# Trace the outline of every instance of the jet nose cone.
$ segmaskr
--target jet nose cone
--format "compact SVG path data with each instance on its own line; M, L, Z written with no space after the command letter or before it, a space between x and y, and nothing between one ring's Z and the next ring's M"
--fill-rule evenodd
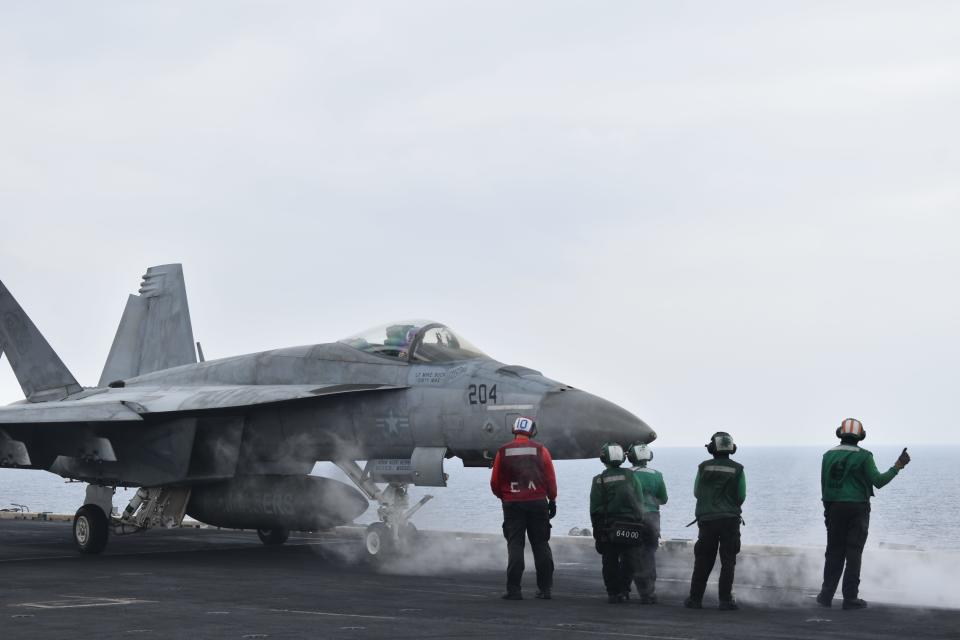
M627 446L638 442L648 443L656 439L656 433L643 421L621 407L600 397L575 389L567 389L547 394L541 404L538 420L538 439L545 443L555 458L587 458L599 455L600 447L607 442L615 442Z

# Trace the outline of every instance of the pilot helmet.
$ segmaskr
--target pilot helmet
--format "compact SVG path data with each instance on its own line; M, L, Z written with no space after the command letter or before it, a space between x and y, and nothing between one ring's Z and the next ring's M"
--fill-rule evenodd
M719 431L712 435L709 442L705 445L710 454L733 454L737 452L737 447L731 435L726 432Z
M836 436L841 439L848 438L854 438L858 440L862 440L866 437L866 433L861 422L859 420L851 418L846 418L836 430Z
M621 445L614 443L606 443L601 448L600 459L604 464L614 466L620 466L625 460L625 456L623 448Z
M521 416L516 419L512 429L512 433L518 435L524 435L530 437L534 437L537 432L537 425L534 418Z
M627 452L627 456L631 463L636 465L642 462L650 462L653 458L653 452L646 444L638 443L630 447Z

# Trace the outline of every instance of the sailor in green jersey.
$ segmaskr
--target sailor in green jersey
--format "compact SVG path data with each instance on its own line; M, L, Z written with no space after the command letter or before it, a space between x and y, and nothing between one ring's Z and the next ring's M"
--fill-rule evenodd
M868 535L870 508L870 499L873 495L873 488L881 488L891 481L905 465L911 461L905 447L894 466L881 474L876 466L872 453L860 447L858 443L867 436L860 420L847 418L835 432L842 444L827 451L822 458L821 483L827 539L823 586L816 600L821 606L830 607L842 574L843 609L863 609L868 604L859 597L859 588L862 553Z
M629 588L633 575L631 546L610 540L609 530L615 522L642 522L642 491L631 470L619 468L625 460L624 449L618 444L609 443L602 446L600 460L606 465L604 471L591 479L590 514L597 551L602 555L602 573L610 604L622 603L628 598Z
M668 498L664 480L660 472L647 466L654 456L652 451L646 444L635 444L628 449L627 456L633 466L634 478L640 487L643 495L643 520L646 527L643 543L633 548L634 581L637 587L641 604L655 604L657 600L655 592L656 575L656 552L659 546L660 528L660 518L659 507L667 502Z
M738 450L732 438L727 432L716 432L705 447L713 457L699 465L694 484L694 494L697 499L696 510L696 520L699 530L698 539L694 550L695 560L689 595L684 604L687 608L702 609L702 599L705 592L707 579L714 566L719 549L721 568L719 580L719 609L724 610L735 610L739 608L735 600L732 589L735 571L736 557L740 550L741 506L746 496L746 483L742 465L728 458Z

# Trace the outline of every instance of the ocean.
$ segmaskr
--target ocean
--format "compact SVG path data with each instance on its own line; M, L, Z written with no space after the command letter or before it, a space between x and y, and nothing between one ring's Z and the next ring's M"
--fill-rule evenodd
M745 446L733 457L746 467L747 487L742 543L799 546L823 546L825 539L819 481L821 456L826 447L794 446ZM877 491L872 503L869 546L892 545L931 549L960 550L960 474L956 473L960 445L928 445L909 448L914 461L887 486ZM455 458L444 465L449 477L447 488L410 488L411 504L425 494L436 496L415 515L413 522L421 529L498 532L502 521L499 501L489 492L489 469L463 468ZM670 500L661 509L663 538L695 539L697 528L684 526L694 518L693 480L697 464L708 457L703 447L654 447L654 459L650 465L663 473ZM34 511L73 513L83 501L85 484L67 482L47 472L0 469L0 509L19 503ZM572 528L590 527L588 508L591 477L602 469L598 460L556 461L559 490L558 514L553 521L554 535L566 535ZM879 445L870 448L882 472L900 455L901 447ZM332 464L319 463L313 473L338 478L344 477ZM114 505L122 509L134 491L119 489ZM375 508L369 509L357 522L364 523L375 520Z

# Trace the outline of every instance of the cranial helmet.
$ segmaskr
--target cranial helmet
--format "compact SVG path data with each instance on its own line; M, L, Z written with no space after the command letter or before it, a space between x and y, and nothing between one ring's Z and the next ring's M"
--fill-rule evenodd
M631 446L628 450L627 454L628 458L632 464L638 464L641 462L647 462L653 459L653 452L647 445L638 443Z
M527 417L518 417L515 421L512 429L512 433L518 435L524 435L530 437L534 437L537 432L537 427L536 422L533 418Z
M614 443L607 443L602 446L600 454L600 460L605 464L616 466L620 466L625 460L625 456L624 451L621 445Z
M846 438L854 438L858 440L862 440L866 437L866 433L861 422L859 420L851 418L846 418L836 430L836 436L841 439Z
M713 434L709 442L705 446L710 454L724 453L733 454L737 452L737 447L732 437L729 433L720 431Z

